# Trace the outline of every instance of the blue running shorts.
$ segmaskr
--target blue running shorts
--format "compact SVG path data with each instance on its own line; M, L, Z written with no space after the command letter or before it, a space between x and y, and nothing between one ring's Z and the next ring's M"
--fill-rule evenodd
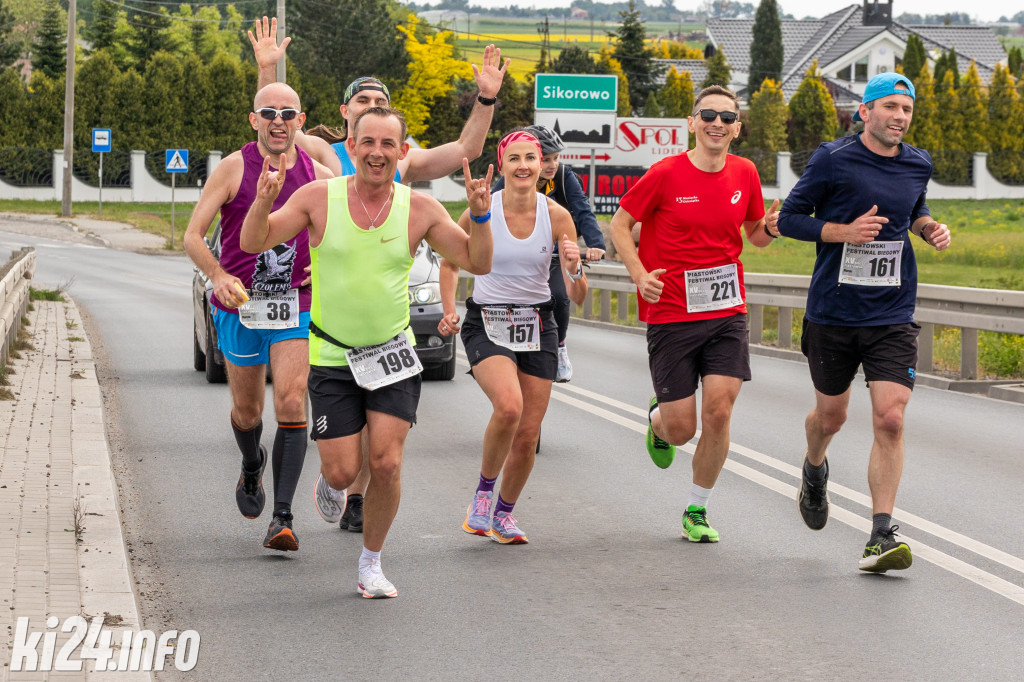
M249 329L242 325L237 314L228 313L213 305L212 316L217 333L218 346L227 361L237 366L253 366L270 363L269 349L271 345L289 339L308 339L310 316L310 312L301 312L298 327L278 330L256 329Z

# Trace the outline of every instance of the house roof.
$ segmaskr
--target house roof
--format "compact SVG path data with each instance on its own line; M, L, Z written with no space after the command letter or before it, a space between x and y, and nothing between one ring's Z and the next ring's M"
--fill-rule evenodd
M861 5L850 5L818 19L781 21L784 56L782 87L787 100L795 93L805 73L816 58L819 66L834 62L885 31L904 42L912 32L920 36L929 52L956 50L960 72L966 72L971 61L975 61L983 80L990 79L996 63L1006 59L1006 54L991 28L976 26L931 26L905 25L895 21L889 26L864 26ZM754 21L747 19L709 19L707 26L707 34L712 43L723 52L735 72L748 73L750 68L750 48ZM826 84L833 93L837 104L860 102L861 97L842 83L825 76ZM743 89L738 94L744 96Z

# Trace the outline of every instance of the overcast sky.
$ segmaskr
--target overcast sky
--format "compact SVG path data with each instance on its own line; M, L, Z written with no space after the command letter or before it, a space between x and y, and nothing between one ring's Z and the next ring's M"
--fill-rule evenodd
M997 21L1001 15L1009 17L1024 9L1024 0L985 0L981 2L966 2L962 0L894 0L894 13L897 17L904 12L920 14L939 14L949 12L966 12L979 21ZM780 0L779 3L784 12L791 14L798 18L809 16L819 17L852 4L861 4L850 0ZM571 0L469 0L469 5L487 7L504 7L515 4L522 8L535 7L540 9L566 7L571 4ZM675 0L675 5L679 10L696 9L702 4L696 0ZM758 0L743 0L756 6ZM659 0L649 0L649 4L658 4Z

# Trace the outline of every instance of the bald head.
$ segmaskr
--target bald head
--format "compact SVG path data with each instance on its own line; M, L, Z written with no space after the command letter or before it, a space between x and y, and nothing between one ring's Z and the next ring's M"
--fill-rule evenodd
M255 96L253 107L254 111L264 107L285 108L293 108L301 111L301 106L299 97L295 90L286 84L277 82L269 84L258 91Z

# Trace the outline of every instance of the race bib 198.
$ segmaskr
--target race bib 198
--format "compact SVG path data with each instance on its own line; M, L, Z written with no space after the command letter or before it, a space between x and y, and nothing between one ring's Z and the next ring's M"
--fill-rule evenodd
M350 349L345 352L346 360L356 382L360 387L371 391L416 375L423 371L423 367L405 332L392 339L382 344Z
M901 286L901 262L904 241L875 241L859 245L844 243L841 265L838 280L839 284L855 284L865 286Z
M239 319L243 326L250 329L285 329L294 328L299 325L300 317L299 298L298 289L292 288L286 292L278 293L270 293L251 290L247 291L250 300L238 308Z
M685 271L687 313L697 313L732 308L743 304L739 286L737 265L734 263L717 267Z
M496 344L516 352L540 351L540 320L538 312L534 309L529 307L514 308L498 307L483 307L481 311L486 333L489 339Z

